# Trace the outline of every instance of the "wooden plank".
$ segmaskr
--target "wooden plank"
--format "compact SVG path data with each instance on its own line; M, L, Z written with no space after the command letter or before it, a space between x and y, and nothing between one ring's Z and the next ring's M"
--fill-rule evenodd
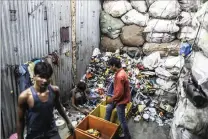
M71 8L71 25L72 41L72 69L73 83L74 81L73 86L74 86L77 81L77 62L76 53L77 55L76 51L77 53L76 44L76 0L72 0L70 1L71 3L70 2Z

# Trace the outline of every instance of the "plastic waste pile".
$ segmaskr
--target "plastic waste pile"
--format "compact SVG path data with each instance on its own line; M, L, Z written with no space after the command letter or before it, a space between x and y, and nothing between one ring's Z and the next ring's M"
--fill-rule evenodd
M178 78L178 74L180 73L180 69L184 64L184 58L180 56L175 57L171 56L163 58L161 58L159 52L152 53L152 54L141 59L140 55L136 55L132 56L132 54L118 49L115 53L109 52L100 53L98 48L96 48L93 53L90 63L87 68L86 73L81 80L85 81L91 90L99 95L104 95L113 96L113 91L109 89L112 84L113 78L114 73L111 72L109 68L107 62L113 55L121 59L122 65L129 77L131 93L133 105L132 111L135 120L137 122L142 119L146 121L155 121L161 126L165 124L170 124L171 120L169 120L173 118L173 110L176 103L176 82Z

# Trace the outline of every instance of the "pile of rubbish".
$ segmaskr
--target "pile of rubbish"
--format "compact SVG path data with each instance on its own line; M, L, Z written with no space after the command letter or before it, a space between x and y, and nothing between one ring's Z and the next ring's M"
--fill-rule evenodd
M133 105L132 112L134 117L135 123L142 119L146 121L156 121L161 127L165 124L170 124L173 117L173 110L176 104L177 96L177 88L176 83L178 79L180 71L184 64L184 57L180 56L175 57L171 56L163 58L161 57L159 52L152 53L152 54L143 58L138 53L134 52L128 52L121 50L117 50L115 53L111 52L107 52L101 53L99 49L95 48L92 55L90 63L87 68L86 73L81 80L86 82L87 86L91 93L96 96L98 95L102 97L108 96L112 96L113 92L110 88L113 82L114 75L108 66L108 61L112 56L120 58L123 67L127 73L129 77L131 94L132 98ZM76 126L85 116L78 112L74 112L74 115L66 109L67 114L72 123ZM83 107L87 107L93 109L99 102L98 100L97 103L88 103Z
M99 49L96 48L93 53L90 64L88 66L86 73L83 77L82 80L86 82L91 91L101 95L106 94L104 95L112 96L112 91L109 89L113 79L113 74L110 70L108 66L107 61L113 56L120 58L122 63L122 66L125 70L129 76L130 86L133 105L133 112L135 117L135 121L138 121L140 115L144 120L149 121L149 120L156 121L161 126L166 123L170 123L170 121L173 117L173 109L176 103L176 93L177 91L176 84L181 67L183 67L184 63L184 58L181 56L174 57L170 56L165 58L161 58L159 52L152 53L152 54L143 58L135 53L131 53L120 50L117 50L115 53L111 52L100 53Z

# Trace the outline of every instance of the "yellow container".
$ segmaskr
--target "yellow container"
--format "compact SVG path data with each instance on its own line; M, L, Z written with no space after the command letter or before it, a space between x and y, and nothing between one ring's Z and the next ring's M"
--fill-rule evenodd
M105 119L106 110L106 106L102 105L99 105L89 114L95 116L102 119ZM113 123L117 123L116 122L115 116L117 115L116 109L114 109L111 116L111 120L109 120Z
M96 116L96 117L104 119L105 117L106 112L106 108L102 105L98 105L90 114L91 115Z
M110 121L119 125L120 125L120 123L118 119L117 114L116 108L115 108L112 113L111 118L111 120ZM130 111L132 107L132 102L129 102L126 107L125 114L126 118L130 112ZM104 112L105 113L106 113L106 109L107 106L106 105L106 101L102 101L104 102L101 102L100 107L101 105L102 109L105 109L105 110L103 110ZM107 100L109 98L108 96Z

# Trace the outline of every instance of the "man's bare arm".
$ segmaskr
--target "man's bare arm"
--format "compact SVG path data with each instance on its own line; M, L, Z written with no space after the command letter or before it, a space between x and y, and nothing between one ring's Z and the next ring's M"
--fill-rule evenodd
M25 113L27 105L27 92L22 92L19 97L18 100L18 107L17 109L18 115L17 119L18 117L17 122L17 129L18 139L24 139L23 134L25 125L25 121L24 116L25 118Z
M59 113L63 118L66 122L69 128L73 128L73 127L66 114L60 101L60 95L59 88L55 86L55 88L53 85L53 88L56 94L55 102L55 106Z

